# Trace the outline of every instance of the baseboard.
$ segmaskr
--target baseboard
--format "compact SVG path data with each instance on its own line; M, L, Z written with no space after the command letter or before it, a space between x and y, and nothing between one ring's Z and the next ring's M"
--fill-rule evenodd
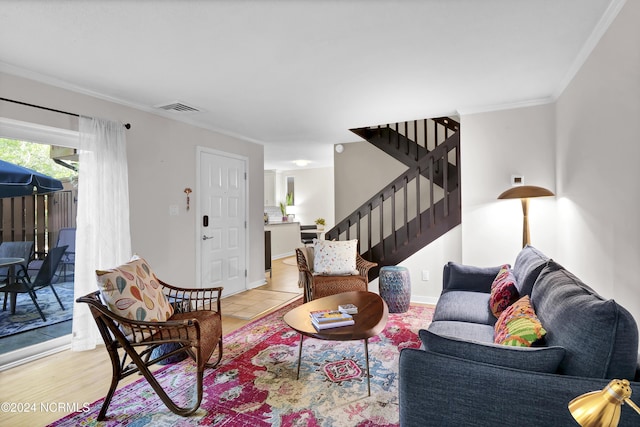
M247 285L247 289L253 289L263 285L267 284L267 280L265 279L261 280L260 280L252 282Z
M71 347L71 334L52 339L41 343L26 347L0 355L0 372L38 359L72 348Z
M290 257L295 255L295 251L290 251L292 252L288 252L281 254L272 255L272 260L276 260L278 259Z
M419 303L424 304L436 305L439 299L438 297L426 296L420 296L412 295L411 298L411 302Z

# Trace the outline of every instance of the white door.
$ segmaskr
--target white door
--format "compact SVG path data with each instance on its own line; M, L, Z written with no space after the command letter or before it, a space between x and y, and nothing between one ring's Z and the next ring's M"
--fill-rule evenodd
M201 252L201 287L209 287L224 286L223 295L229 295L246 290L246 173L246 164L244 160L213 153L200 151L200 205L199 219Z

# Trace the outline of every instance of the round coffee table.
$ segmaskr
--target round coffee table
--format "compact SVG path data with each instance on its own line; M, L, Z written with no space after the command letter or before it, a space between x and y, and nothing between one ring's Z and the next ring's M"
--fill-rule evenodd
M284 320L289 326L300 334L300 338L297 373L297 378L299 378L303 340L305 336L325 340L343 341L364 340L368 394L371 395L370 388L368 345L368 339L380 333L385 327L388 316L388 306L381 297L374 293L362 291L352 291L329 296L314 300L297 307L290 311L284 316ZM358 314L353 315L355 325L318 330L311 324L310 312L318 310L337 310L338 306L349 303L353 304L358 307Z

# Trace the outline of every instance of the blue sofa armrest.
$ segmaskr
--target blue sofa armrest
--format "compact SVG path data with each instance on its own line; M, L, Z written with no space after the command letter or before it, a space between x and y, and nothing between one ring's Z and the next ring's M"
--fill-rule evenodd
M443 292L447 292L452 290L467 291L490 293L491 286L501 267L502 266L490 267L478 267L460 264L453 262L449 262L444 266L443 275Z
M399 389L400 425L404 427L447 426L471 427L500 425L537 426L547 425L568 426L577 425L568 409L568 403L574 398L584 393L603 389L611 380L576 377L542 373L506 368L416 349L403 349L400 354L399 369ZM639 426L640 416L629 405L623 405L619 426ZM631 382L632 390L640 391L640 383Z

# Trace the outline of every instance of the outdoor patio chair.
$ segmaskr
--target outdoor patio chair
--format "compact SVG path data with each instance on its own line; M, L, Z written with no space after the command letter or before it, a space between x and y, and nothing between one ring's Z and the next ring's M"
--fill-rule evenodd
M26 275L27 271L27 267L33 255L33 250L34 244L32 241L26 242L19 241L19 242L8 241L0 243L0 258L21 258L25 260L24 262L14 266L14 274ZM8 282L9 267L2 267L0 270L0 284Z
M105 419L107 410L120 380L135 373L142 374L167 407L176 414L187 417L199 408L203 395L204 367L212 368L218 365L223 355L222 338L221 309L220 303L222 287L199 289L185 289L172 286L158 279L144 260L139 258L109 271L97 271L99 291L78 298L77 302L87 303L104 341L112 363L112 376L111 385L98 416L99 422ZM177 406L148 368L152 365L185 352L194 360L197 367L194 396L189 407ZM217 347L216 361L208 363ZM153 351L163 345L168 351ZM142 307L128 304L143 301ZM130 312L137 315L129 317ZM144 320L131 320L135 318Z
M304 303L315 299L344 292L353 291L368 291L368 274L369 270L377 265L377 263L367 261L355 250L355 259L356 271L351 274L319 274L314 271L314 247L310 246L296 249L297 264L299 272L299 286L304 288Z
M62 280L67 281L67 275L70 270L73 274L75 262L75 244L76 228L61 228L59 231L55 247L66 246L67 248L60 263L60 265L62 272ZM42 267L43 260L35 259L28 264L28 274L35 274Z
M65 309L52 283L57 268L67 246L63 246L52 249L44 260L42 266L33 280L30 279L28 275L24 274L16 273L16 280L11 284L0 288L0 291L5 292L5 296L3 306L3 311L6 310L8 296L11 300L10 305L11 310L11 314L15 314L16 306L16 298L18 293L28 293L43 321L47 320L37 300L36 292L41 289L49 287L63 310Z

